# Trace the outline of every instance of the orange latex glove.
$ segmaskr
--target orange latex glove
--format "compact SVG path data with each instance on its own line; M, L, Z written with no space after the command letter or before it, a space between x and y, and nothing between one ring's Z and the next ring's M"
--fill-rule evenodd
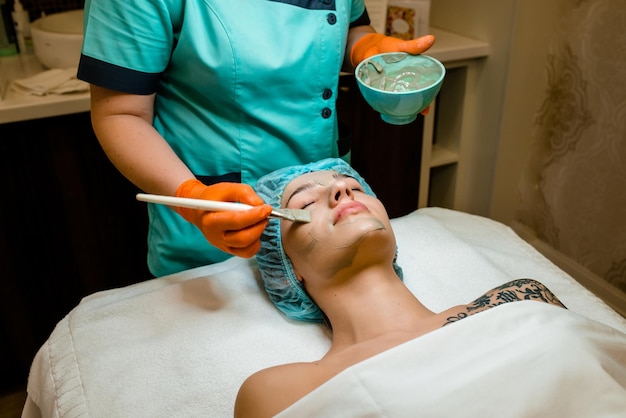
M350 53L350 59L354 69L363 60L377 54L389 52L405 52L414 55L423 53L431 47L435 40L434 35L428 35L410 40L404 40L377 33L369 33L360 38L353 46Z
M237 212L227 211L218 211L214 212L195 209L176 207L174 208L183 218L197 226L202 232L207 240L217 248L234 255L247 258L254 256L260 248L260 236L268 222L268 218L272 209L270 205L265 204L249 185L234 183L219 183L208 187L196 179L191 179L181 183L176 192L177 197L245 203L256 207L249 210Z

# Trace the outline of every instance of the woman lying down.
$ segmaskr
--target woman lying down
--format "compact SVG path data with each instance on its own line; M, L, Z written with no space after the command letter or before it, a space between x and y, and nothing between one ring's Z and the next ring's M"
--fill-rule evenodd
M286 364L262 370L249 377L239 389L235 407L235 417L293 416L370 416L375 417L452 416L615 416L626 413L626 335L568 311L552 292L536 280L517 279L491 290L471 302L436 313L426 308L402 282L402 271L396 263L396 242L386 210L359 174L341 160L333 159L280 170L259 180L256 191L272 206L310 210L312 218L310 224L272 220L266 229L257 258L266 290L276 306L292 319L326 323L332 331L332 345L324 357L315 362Z

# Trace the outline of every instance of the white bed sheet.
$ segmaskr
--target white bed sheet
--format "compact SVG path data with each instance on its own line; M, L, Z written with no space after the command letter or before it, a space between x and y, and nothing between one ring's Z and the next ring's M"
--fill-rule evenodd
M34 359L28 383L28 399L23 416L80 417L232 416L233 403L239 386L247 376L262 368L293 361L309 361L321 357L329 346L329 339L322 327L288 320L273 307L261 289L254 261L234 258L222 263L95 294L86 298L60 322ZM524 242L508 227L485 218L439 208L426 208L392 221L399 245L399 264L404 268L406 285L431 309L438 311L455 304L467 303L486 291L514 278L529 277L545 283L568 308L590 319L626 333L626 320Z
M504 304L437 330L388 350L348 368L278 414L276 418L301 418L305 417L346 418L380 417L401 418L427 417L432 418L467 418L486 417L509 418L552 417L605 418L626 416L626 334L568 310L536 301L524 301Z

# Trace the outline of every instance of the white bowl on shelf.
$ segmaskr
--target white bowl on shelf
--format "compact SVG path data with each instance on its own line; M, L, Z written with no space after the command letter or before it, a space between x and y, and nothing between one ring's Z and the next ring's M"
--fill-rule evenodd
M83 40L83 21L84 11L81 9L51 14L36 20L31 24L31 33L35 55L44 66L51 69L56 68L70 68L78 66Z

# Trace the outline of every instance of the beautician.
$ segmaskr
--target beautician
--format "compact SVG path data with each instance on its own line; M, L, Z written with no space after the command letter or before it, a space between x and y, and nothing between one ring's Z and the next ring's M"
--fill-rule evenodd
M252 257L260 248L259 238L271 209L250 187L260 177L281 167L340 156L336 105L339 71L350 70L366 57L382 52L402 51L417 54L427 50L435 39L431 36L405 41L374 33L363 0L249 0L245 1L179 0L87 0L85 6L85 36L78 77L91 84L91 110L93 127L102 148L119 171L144 192L214 200L243 202L256 207L246 212L207 212L149 204L148 267L156 277L223 260L232 255Z

